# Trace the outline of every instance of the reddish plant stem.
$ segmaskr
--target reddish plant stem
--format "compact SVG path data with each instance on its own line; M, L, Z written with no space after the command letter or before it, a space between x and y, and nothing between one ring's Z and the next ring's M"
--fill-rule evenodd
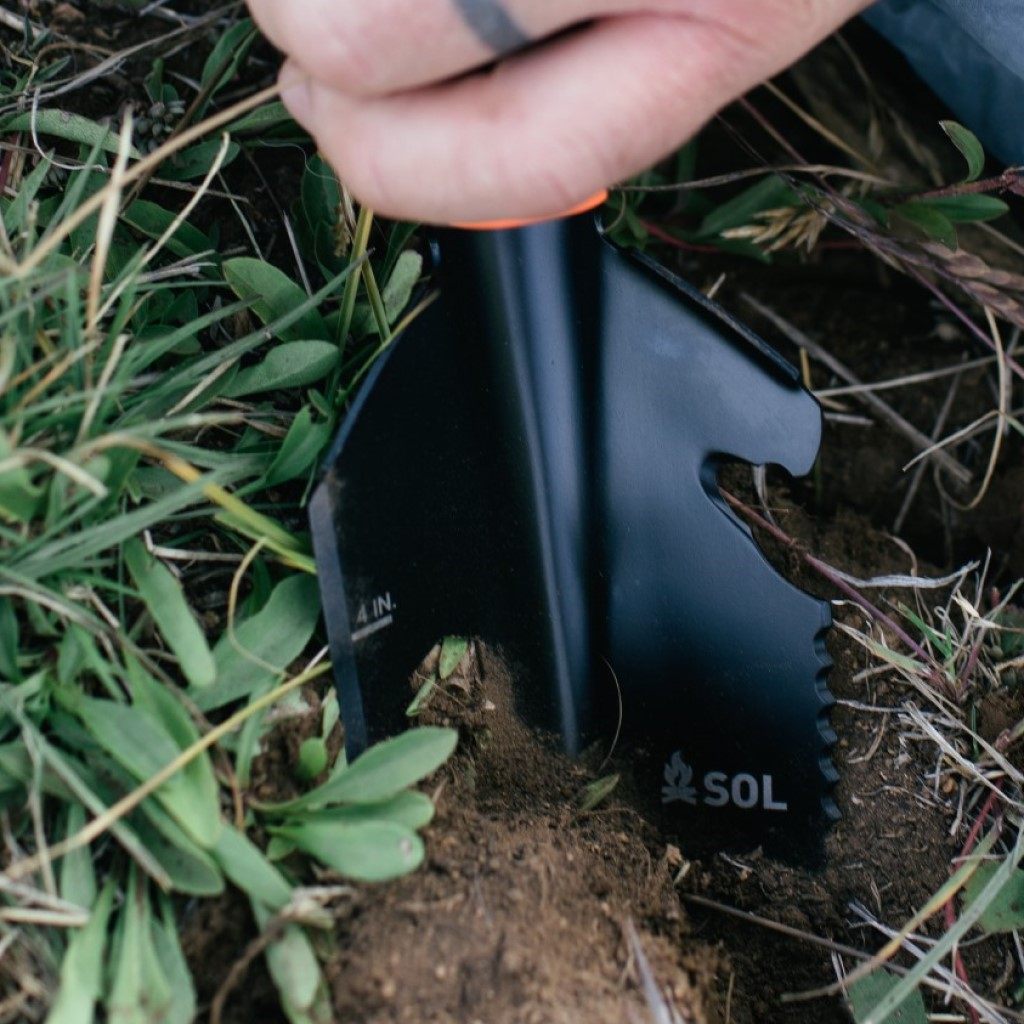
M960 854L953 862L953 868L958 869L974 849L980 837L985 823L1001 796L1002 780L996 782L996 788L990 792L977 817L968 835ZM954 954L953 961L954 972L963 984L970 987L970 982L961 953L958 949ZM957 918L954 903L954 895L944 906L944 919L947 930L955 925ZM968 1007L972 1024L980 1024L980 1018L974 1007Z
M705 254L715 254L720 252L719 248L709 245L703 245L687 242L674 236L667 231L648 221L641 221L641 225L653 237L674 248L689 252Z
M1024 167L1010 167L997 176L972 182L956 184L928 191L912 197L916 200L924 200L987 193L991 192L1012 190L1021 183L1024 172Z
M932 671L932 681L948 692L950 686L932 656L895 621L839 576L833 568L801 548L798 542L736 497L721 489L722 496L726 502L750 521L767 532L775 539L797 553L809 566L870 615L887 626L903 643L923 660Z

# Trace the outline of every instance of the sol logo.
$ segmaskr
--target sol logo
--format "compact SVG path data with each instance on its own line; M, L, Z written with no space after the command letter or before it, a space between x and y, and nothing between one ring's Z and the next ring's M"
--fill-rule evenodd
M715 808L733 806L742 810L761 809L772 812L788 812L788 803L775 800L773 776L769 775L756 776L746 773L739 773L732 776L724 772L714 771L706 773L700 781L700 788L696 785L694 771L683 759L680 751L676 751L665 766L661 800L665 804L679 802L694 806L702 805Z

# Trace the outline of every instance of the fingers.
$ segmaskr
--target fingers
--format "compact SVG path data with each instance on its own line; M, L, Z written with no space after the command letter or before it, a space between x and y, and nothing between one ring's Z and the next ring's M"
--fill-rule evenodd
M354 96L379 96L444 80L488 63L500 55L489 42L542 39L584 19L640 8L642 0L371 0L249 0L256 20L269 38L311 77Z
M609 19L502 63L495 71L391 97L357 98L303 78L295 68L286 70L285 100L359 199L387 216L441 223L554 215L654 163L699 129L716 110L791 62L863 4L859 0L831 3L822 17L805 17L775 33L735 29L732 24L661 15L635 15ZM819 0L789 0L789 7L827 7ZM772 0L757 0L766 9Z

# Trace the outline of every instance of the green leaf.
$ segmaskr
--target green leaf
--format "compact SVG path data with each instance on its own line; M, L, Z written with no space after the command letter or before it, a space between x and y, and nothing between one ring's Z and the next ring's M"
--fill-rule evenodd
M181 753L181 749L163 725L148 711L107 700L79 696L74 703L73 709L100 746L141 783L164 768ZM208 755L203 753L156 790L155 796L187 834L206 849L216 842L221 826L218 799L210 792Z
M291 901L292 888L277 869L272 865L265 855L247 836L229 825L225 825L212 852L227 878L253 900L275 911L279 911Z
M300 809L320 807L334 803L374 804L388 799L430 775L446 762L455 748L458 737L456 730L434 727L416 728L374 746L319 787L292 801L271 807L278 812L292 812Z
M214 657L217 667L217 681L211 688L195 692L194 698L201 709L207 711L247 696L279 677L295 659L300 656L312 637L320 615L319 593L316 578L303 573L288 577L276 586L266 604L258 613L235 627L233 640L227 632L215 646Z
M13 601L8 598L1 598L0 603L0 678L15 683L21 681L21 673L18 663L20 629Z
M107 943L107 927L113 903L115 884L109 880L94 907L86 927L71 935L60 969L59 989L46 1020L46 1024L93 1024L96 999L101 995Z
M382 298L389 323L394 324L409 304L412 294L422 275L423 267L423 258L418 252L406 251L400 255L395 267L382 292Z
M442 681L449 679L458 668L465 657L469 646L469 639L458 637L445 637L442 644L439 663L439 676Z
M1008 213L1010 208L1007 203L997 197L981 194L966 194L924 199L917 202L938 212L954 223L985 222L997 219Z
M942 120L940 126L963 156L967 163L968 171L965 182L974 181L981 177L985 167L986 157L983 146L977 136L963 125L953 120Z
M313 414L308 406L304 406L295 417L281 446L261 482L262 487L270 488L302 476L312 468L330 441L335 427L330 421L313 422Z
M226 130L234 135L247 133L262 134L274 128L287 125L297 128L296 124L284 104L278 101L263 106L230 124Z
M138 200L130 205L121 217L126 223L148 237L157 240L174 224L177 215L154 203L143 200ZM213 251L215 247L209 237L187 221L182 220L167 243L168 250L178 257L188 258L201 253Z
M239 397L291 388L297 388L318 382L330 375L340 361L340 352L335 344L325 341L310 340L281 343L272 348L264 360L256 365L241 370L224 393L229 397Z
M418 830L427 826L433 819L436 809L429 797L419 791L405 791L390 799L379 803L326 808L304 812L300 821L287 822L292 825L305 823L346 824L360 824L376 821L385 821L401 825L411 830Z
M407 708L405 713L407 717L414 718L420 714L426 705L429 699L435 690L438 682L438 677L436 673L432 673L418 689L412 701Z
M854 1019L858 1023L866 1019L875 1006L899 983L899 978L891 972L880 970L860 980L851 986L847 994ZM919 991L915 991L902 1005L886 1018L881 1024L928 1024L928 1018L923 999Z
M300 744L296 774L301 781L308 782L314 779L327 769L329 756L326 744L320 737L309 737Z
M161 895L161 916L152 921L152 939L154 951L162 973L167 980L171 995L170 1004L158 1024L191 1024L196 1018L197 1000L191 971L181 948L176 921L170 899L165 895Z
M9 235L15 236L27 225L29 212L53 165L51 159L45 158L39 161L35 169L17 186L17 193L4 213L3 219Z
M584 813L592 811L607 799L617 787L620 781L620 774L613 774L591 782L584 790L580 805L580 811Z
M290 924L281 937L269 946L266 955L268 969L281 998L282 1009L292 1024L335 1024L328 988L310 940L302 928ZM253 901L253 910L259 927L264 930L270 922L270 911Z
M28 523L37 514L44 490L33 483L27 469L21 466L0 471L0 520L6 519L10 521ZM13 448L6 433L0 428L0 461L10 458L13 454Z
M325 821L304 821L298 824L276 827L271 831L291 841L301 850L347 878L364 882L383 882L405 875L421 864L425 853L423 842L414 831L394 822L374 821L355 824Z
M308 299L306 292L286 275L275 267L258 259L242 257L225 262L223 271L228 284L238 297L250 303L255 314L264 324L270 324L298 307ZM278 335L283 341L301 341L305 339L330 340L327 326L317 309L309 309L297 321Z
M36 110L34 118L31 110L2 121L2 131L6 133L31 131L34 123L36 133L46 136L52 136L93 148L97 147L116 155L119 150L119 130L98 123L82 115L57 109ZM133 146L128 153L132 159L139 159L142 154Z
M109 993L106 999L107 1021L111 1024L154 1024L165 1019L173 1001L170 985L160 965L153 939L153 916L145 885L139 882L137 871L133 870L125 902L120 915L114 941L113 974Z
M92 907L96 898L96 877L92 859L93 853L89 845L69 851L62 860L60 866L60 893L62 898L83 908ZM68 805L65 824L65 838L69 838L79 832L86 824L85 810L81 804L74 802Z
M695 235L697 239L710 239L728 230L750 224L759 212L795 205L800 198L785 181L776 175L772 175L750 187L731 200L720 205L705 217Z
M978 919L978 926L986 933L1008 933L1024 928L1024 870L1016 869ZM991 881L998 868L997 864L987 863L980 866L964 888L964 905L969 906L975 902L979 895Z
M222 148L222 140L218 138L200 143L176 154L162 164L159 172L160 176L170 181L185 182L205 177L213 166ZM228 144L225 156L220 166L222 170L230 165L237 157L242 149L237 143L233 142Z
M201 75L201 83L204 88L211 87L208 96L211 100L217 93L235 77L242 63L246 58L257 36L252 20L248 18L243 18L229 28L221 37L207 59Z
M191 839L160 806L152 801L146 801L135 815L131 816L131 827L145 847L167 874L173 891L191 896L214 897L224 892L225 880L215 860Z
M141 541L133 538L124 544L123 551L124 560L142 599L165 640L177 658L182 672L191 684L198 687L211 686L216 676L216 666L204 634L190 608L178 581L162 563L149 554Z
M931 239L941 242L951 249L956 249L958 244L956 229L952 221L942 213L933 209L927 202L910 201L893 209L893 215L912 225Z

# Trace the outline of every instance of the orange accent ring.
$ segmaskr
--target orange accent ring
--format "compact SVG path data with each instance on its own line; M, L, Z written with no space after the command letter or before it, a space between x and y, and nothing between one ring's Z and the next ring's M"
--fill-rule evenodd
M522 219L501 219L490 221L455 223L450 226L460 229L478 231L494 231L514 229L566 218L587 213L601 206L607 201L609 192L605 189L570 209L556 215Z

